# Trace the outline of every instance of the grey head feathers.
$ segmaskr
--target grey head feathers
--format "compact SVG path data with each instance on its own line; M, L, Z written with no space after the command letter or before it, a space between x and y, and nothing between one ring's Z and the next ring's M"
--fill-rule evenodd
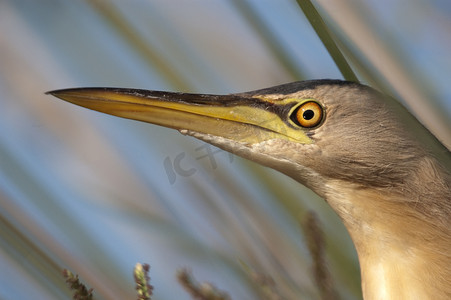
M312 138L313 144L306 145L289 142L274 143L269 147L261 147L261 151L280 159L289 158L292 170L287 172L286 165L282 167L284 172L323 195L322 190L329 180L334 180L365 189L371 188L384 193L388 192L396 194L429 216L436 216L436 212L440 212L440 218L447 219L451 214L451 178L445 166L450 159L449 151L441 147L442 160L447 160L443 165L433 152L431 145L437 142L425 128L401 106L377 91L367 86L352 82L333 80L314 80L292 83L247 93L249 95L271 95L275 98L285 98L314 99L323 105L325 112L325 120L321 126L308 130L308 136ZM318 176L297 176L296 172L301 173L306 170L313 172Z

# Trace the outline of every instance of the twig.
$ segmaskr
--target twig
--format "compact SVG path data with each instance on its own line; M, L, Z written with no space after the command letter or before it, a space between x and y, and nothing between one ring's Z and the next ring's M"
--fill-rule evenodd
M191 273L187 269L183 269L178 271L177 278L180 283L185 289L191 295L193 299L200 300L232 300L227 293L220 291L214 286L210 283L205 282L201 283L196 282Z
M148 274L150 269L150 265L146 264L137 263L134 269L134 279L136 284L136 288L138 295L138 300L151 300L151 297L153 293L153 286L148 282L150 282L150 278Z
M76 300L93 300L93 296L92 293L93 289L92 288L88 290L84 284L79 281L78 275L73 274L73 273L66 269L62 271L63 275L66 280L66 282L71 290L74 291L73 299Z

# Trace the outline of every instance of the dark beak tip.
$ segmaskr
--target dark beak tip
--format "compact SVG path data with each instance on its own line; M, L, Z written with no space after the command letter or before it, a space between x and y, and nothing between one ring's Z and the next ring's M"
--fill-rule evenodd
M59 92L61 90L53 90L45 92L45 95L49 95L56 96Z
M51 95L57 97L58 97L58 95L66 94L67 93L71 93L76 92L74 91L78 89L76 88L69 88L65 89L61 89L46 91L45 94L47 95Z

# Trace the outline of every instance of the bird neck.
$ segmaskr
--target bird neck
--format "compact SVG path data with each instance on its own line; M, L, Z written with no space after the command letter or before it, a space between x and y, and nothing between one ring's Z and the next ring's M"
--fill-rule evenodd
M335 186L332 184L330 189L335 191L328 195L327 200L343 220L355 244L361 268L363 294L365 299L433 299L451 299L451 284L449 280L451 276L451 224L439 224L427 221L413 205L412 201L408 201L399 195L392 195L376 190L352 188L348 189L339 184Z

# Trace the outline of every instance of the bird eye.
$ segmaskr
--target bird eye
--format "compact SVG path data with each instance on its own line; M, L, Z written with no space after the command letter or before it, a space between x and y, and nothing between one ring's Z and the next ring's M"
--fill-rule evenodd
M312 101L307 101L296 107L294 109L291 113L290 118L296 125L306 128L311 128L316 126L321 123L323 116L323 109L321 105L316 102Z

